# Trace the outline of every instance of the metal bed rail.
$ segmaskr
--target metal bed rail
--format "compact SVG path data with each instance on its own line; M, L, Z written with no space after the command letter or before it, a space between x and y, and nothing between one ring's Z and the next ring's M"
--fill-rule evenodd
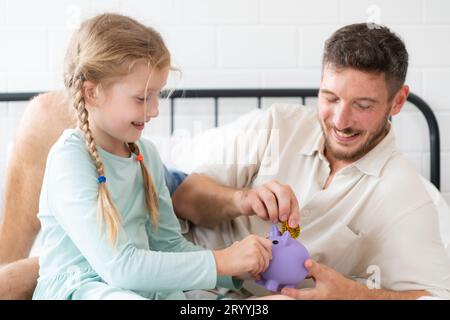
M208 98L214 99L214 123L216 127L218 126L219 112L219 99L224 98L257 98L257 107L261 109L262 103L262 98L272 98L276 97L283 98L298 98L300 103L305 104L306 98L313 98L318 96L318 89L314 88L307 88L305 89L187 89L185 90L181 89L166 91L162 92L161 97L170 99L170 124L171 134L174 130L174 121L176 109L175 100L177 99ZM430 150L430 180L440 191L440 136L438 122L431 108L425 101L411 92L408 97L408 101L417 107L426 119L429 132ZM42 92L23 92L21 93L0 93L0 102L5 102L26 101Z

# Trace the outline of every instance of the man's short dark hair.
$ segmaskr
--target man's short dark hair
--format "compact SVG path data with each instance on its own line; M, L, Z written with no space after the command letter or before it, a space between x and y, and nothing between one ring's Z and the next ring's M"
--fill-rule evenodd
M391 32L389 28L371 23L359 23L345 26L337 30L325 43L323 58L323 68L328 65L338 69L345 68L351 68L365 72L376 73L384 73L389 94L389 99L392 99L395 94L403 85L405 81L408 65L408 53L404 43L395 33Z

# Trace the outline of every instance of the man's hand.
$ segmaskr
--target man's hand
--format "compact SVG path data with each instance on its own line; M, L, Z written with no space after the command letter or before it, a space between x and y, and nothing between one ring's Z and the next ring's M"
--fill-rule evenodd
M366 286L353 280L348 279L333 269L322 264L316 262L309 258L305 263L305 267L309 272L309 276L314 279L316 285L314 288L304 289L283 288L281 292L283 294L299 300L321 300L368 299L416 299L422 296L431 295L425 291L399 291L399 292L380 289L370 289Z
M347 278L331 268L316 262L309 258L305 263L305 267L309 272L309 276L314 279L316 286L313 288L303 289L283 288L281 293L296 299L306 300L343 299L359 299L363 298L361 295L367 288L363 285Z
M245 189L236 191L234 200L241 213L245 215L256 215L262 219L271 221L274 223L281 221L288 221L289 227L295 227L299 225L300 219L300 213L298 201L293 191L290 186L281 184L274 180L253 189Z

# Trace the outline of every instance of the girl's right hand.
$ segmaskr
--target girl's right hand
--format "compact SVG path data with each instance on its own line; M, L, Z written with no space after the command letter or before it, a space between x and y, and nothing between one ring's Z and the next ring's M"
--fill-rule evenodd
M221 250L217 250L213 251L216 262L218 275L243 276L247 274L251 275L254 279L260 279L259 274L266 270L272 257L272 241L268 239L254 235L250 235L240 241L237 241L231 246Z

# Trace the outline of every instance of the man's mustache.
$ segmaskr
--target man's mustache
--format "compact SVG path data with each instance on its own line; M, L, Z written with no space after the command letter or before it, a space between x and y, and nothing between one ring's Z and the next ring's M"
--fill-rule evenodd
M347 135L354 134L359 134L363 132L362 130L355 129L350 127L343 129L341 129L341 130L332 125L328 124L326 124L327 128L330 130L335 130Z

